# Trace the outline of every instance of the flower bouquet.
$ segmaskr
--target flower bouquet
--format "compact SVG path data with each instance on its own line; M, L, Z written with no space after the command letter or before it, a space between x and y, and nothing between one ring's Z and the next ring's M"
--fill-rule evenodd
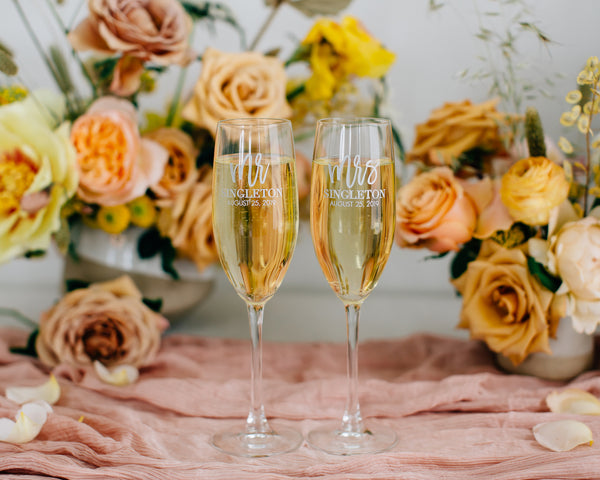
M434 111L427 122L416 127L415 142L406 159L417 166L417 173L398 191L396 240L401 247L426 248L441 256L456 251L451 264L452 284L462 296L462 309L458 327L468 329L472 338L484 341L491 350L499 354L501 365L552 378L567 378L590 366L593 352L593 335L600 321L600 272L597 253L600 236L599 164L600 138L591 130L594 117L600 110L600 65L597 57L591 57L577 79L580 89L567 93L566 100L572 107L559 119L565 127L575 126L584 136L584 157L577 156L572 144L563 136L557 142L567 157L544 135L540 118L535 108L529 108L524 118L496 110L496 99L475 105L469 101L448 103ZM521 124L526 138L521 142L515 134ZM573 343L565 347L558 343L574 338ZM557 360L548 368L548 358Z
M53 238L61 250L68 253L66 277L87 275L90 282L116 277L124 267L144 273L152 261L162 268L160 284L147 293L147 277L128 271L149 298L165 291L171 278L187 277L181 259L191 260L200 273L217 260L211 217L213 137L217 122L226 118L261 117L291 117L305 125L324 113L344 112L342 106L362 101L376 115L383 102L384 76L395 58L352 17L346 17L339 23L331 19L319 19L286 61L277 58L277 52L260 53L254 49L278 9L286 3L306 15L336 14L351 2L345 0L318 5L311 1L268 1L272 12L247 51L244 32L231 10L219 3L171 0L115 2L107 0L88 0L86 12L75 11L70 22L64 22L66 5L44 2L54 21L67 37L45 49L29 19L32 14L17 0L12 2L61 94L31 90L18 75L18 60L11 52L8 38L0 50L0 70L16 80L0 88L0 263L22 255L33 256L44 253ZM193 43L193 34L220 21L240 34L241 52L226 52ZM165 115L140 108L159 80L169 79L168 70L180 70ZM298 154L298 179L300 196L308 195L310 162ZM190 64L201 63L200 73L189 93L184 92ZM360 78L373 80L378 90L355 89ZM67 49L82 75L75 77L62 51ZM183 282L171 288L182 295ZM201 291L197 283L188 287L197 293Z

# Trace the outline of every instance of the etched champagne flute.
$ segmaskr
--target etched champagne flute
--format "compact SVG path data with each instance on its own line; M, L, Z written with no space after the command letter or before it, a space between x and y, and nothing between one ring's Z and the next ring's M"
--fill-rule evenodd
M376 285L391 252L395 226L395 178L391 128L389 120L374 118L330 118L317 121L312 168L310 207L310 225L315 252L325 276L335 293L345 306L347 321L347 365L348 393L346 406L341 424L310 431L307 440L311 446L331 454L345 455L382 452L391 448L397 443L396 433L386 427L366 427L361 416L358 395L358 366L357 357L359 314L361 305Z
M215 240L221 263L228 278L237 293L247 304L252 345L250 409L244 430L219 432L212 437L211 444L218 449L232 455L251 457L268 456L292 451L302 443L302 435L295 430L286 428L272 429L267 421L262 400L262 340L263 308L279 287L291 260L297 237L298 225L298 204L294 147L291 124L287 119L226 119L218 123L215 144L213 188L213 223Z

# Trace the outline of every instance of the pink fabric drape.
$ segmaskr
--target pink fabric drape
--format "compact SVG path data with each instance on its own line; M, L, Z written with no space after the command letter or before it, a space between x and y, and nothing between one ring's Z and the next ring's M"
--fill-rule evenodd
M495 368L492 357L480 343L423 334L402 339L364 342L360 347L360 397L362 412L370 424L385 423L398 431L399 443L392 451L377 455L337 457L320 453L303 444L295 453L260 459L239 459L222 454L207 444L212 433L226 427L242 427L249 403L249 342L187 336L165 337L160 353L151 365L142 369L138 383L123 388L103 384L93 372L61 365L54 369L63 393L37 439L25 445L0 444L0 473L6 478L30 479L45 476L72 479L249 479L274 480L295 478L334 479L464 479L468 478L505 479L600 479L600 417L574 416L591 427L597 443L560 454L546 450L535 441L530 428L538 423L571 416L548 413L544 400L549 392L568 384L501 373ZM305 433L326 421L340 419L346 395L345 345L325 343L267 343L264 347L264 384L266 412L273 425L293 426ZM36 385L46 380L48 372L37 360L9 353L8 346L26 342L26 332L0 329L0 394L10 385ZM600 397L600 372L591 370L567 385L582 388ZM13 417L18 407L2 396L0 400L0 416Z

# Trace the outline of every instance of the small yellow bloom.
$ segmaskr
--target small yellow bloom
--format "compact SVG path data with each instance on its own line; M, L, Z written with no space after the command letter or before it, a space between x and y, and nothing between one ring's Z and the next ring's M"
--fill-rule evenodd
M147 228L153 225L156 219L156 210L152 201L148 196L141 196L132 201L127 204L131 216L130 220L132 224L143 228Z
M115 206L102 206L97 213L96 220L98 227L110 234L118 234L124 231L130 225L131 214L129 208L125 205L119 205Z
M585 134L589 131L590 127L589 118L588 116L581 116L578 121L577 125L580 132L584 134Z
M567 198L569 191L569 183L566 178L563 168L544 157L530 157L517 161L502 178L500 193L502 201L508 209L512 217L516 220L532 226L544 225L548 223L550 212L553 208L559 205Z
M313 99L330 99L335 91L346 79L350 74L362 77L380 78L384 76L395 60L395 55L386 49L362 27L358 20L350 16L346 16L340 24L328 19L319 19L313 26L301 44L311 46L309 61L313 74L307 83L306 88L307 94Z
M578 113L576 114L572 111L567 111L562 114L560 118L560 124L564 126L569 127L575 124L579 115Z
M591 72L587 70L583 70L578 74L577 79L577 83L580 85L584 85L593 83L593 79L594 77L593 72Z

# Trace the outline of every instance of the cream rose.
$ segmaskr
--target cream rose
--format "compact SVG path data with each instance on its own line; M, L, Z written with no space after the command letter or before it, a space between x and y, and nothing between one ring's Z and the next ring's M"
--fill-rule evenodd
M47 365L52 366L63 363L79 366L92 365L94 361L99 361L106 366L125 364L138 367L148 363L153 359L160 346L161 334L168 325L168 321L162 316L149 309L142 301L142 296L130 278L125 276L109 282L93 284L87 288L75 290L67 294L53 307L40 315L39 334L36 341L36 349L41 361Z
M158 228L162 235L170 238L173 245L180 254L193 260L197 267L201 271L211 264L218 260L218 256L214 239L212 223L212 170L206 166L201 169L199 180L190 190L181 193L176 199L172 207L162 209L159 215Z
M174 128L164 127L153 131L146 134L145 137L158 143L164 147L169 153L169 158L160 182L150 187L157 198L156 204L160 207L167 207L172 205L176 197L191 188L197 181L199 174L196 164L196 159L198 152L190 136L178 129Z
M430 171L417 175L410 182L399 189L397 196L396 231L396 241L402 247L426 248L440 253L452 250L458 250L460 245L471 238L476 224L476 213L475 206L449 168L445 167L439 167Z
M203 64L200 76L194 88L193 96L183 109L183 117L215 134L217 122L222 119L252 117L264 117L287 118L292 114L286 99L286 77L283 65L279 60L255 52L233 53L225 53L209 47L203 55Z
M572 318L574 327L577 331L592 334L600 322L600 219L594 215L600 216L600 211L596 208L592 214L582 219L567 223L550 240L550 248L548 254L551 270L563 280L563 286L559 292L568 294L568 313Z
M44 115L43 97L35 99L30 98L0 107L0 264L30 251L47 249L51 240L51 235L60 229L60 211L62 206L76 191L78 179L75 163L75 152L69 141L68 125L64 124L55 130L50 125L50 121Z
M551 353L548 341L550 336L554 336L560 318L564 313L552 292L544 288L529 272L525 253L519 248L505 249L492 240L484 240L477 259L469 263L466 272L452 283L463 296L463 304L458 327L469 329L472 338L485 341L489 348L508 357L515 364L522 362L530 353L537 352Z
M128 101L111 97L102 97L94 102L85 114L78 118L73 125L71 132L71 140L77 152L77 166L80 176L78 195L84 201L105 206L113 206L123 204L143 195L148 188L158 183L162 176L168 159L168 152L159 144L149 139L140 138L136 120L136 111Z
M507 207L510 214L514 219L532 226L538 226L547 224L550 217L550 212L567 198L570 187L562 167L544 157L530 157L519 160L503 175L500 193L502 201Z

